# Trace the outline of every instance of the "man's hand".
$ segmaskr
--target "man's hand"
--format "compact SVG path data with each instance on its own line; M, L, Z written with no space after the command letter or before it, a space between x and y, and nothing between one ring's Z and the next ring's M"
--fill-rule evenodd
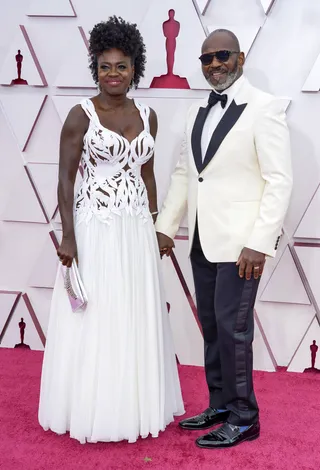
M265 262L265 254L245 247L242 251L240 255L236 265L239 266L239 275L242 279L245 275L246 280L250 280L253 272L254 279L258 279L262 274L264 268Z
M158 232L157 231L157 236L160 253L162 259L163 255L170 256L172 250L175 246L174 241L169 237L162 233Z

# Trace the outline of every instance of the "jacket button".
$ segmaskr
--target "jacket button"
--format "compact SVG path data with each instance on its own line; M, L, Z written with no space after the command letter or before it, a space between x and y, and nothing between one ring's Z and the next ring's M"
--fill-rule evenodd
M201 177L199 177L198 180L199 182L203 182L203 178Z

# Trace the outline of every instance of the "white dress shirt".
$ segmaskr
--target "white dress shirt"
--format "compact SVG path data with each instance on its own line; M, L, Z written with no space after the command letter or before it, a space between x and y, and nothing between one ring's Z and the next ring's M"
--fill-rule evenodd
M245 80L243 74L239 79L234 82L231 86L220 94L226 94L228 98L225 108L222 108L221 103L219 102L211 108L208 115L204 125L201 140L202 160L204 160L208 146L210 142L212 135L218 124L227 110Z

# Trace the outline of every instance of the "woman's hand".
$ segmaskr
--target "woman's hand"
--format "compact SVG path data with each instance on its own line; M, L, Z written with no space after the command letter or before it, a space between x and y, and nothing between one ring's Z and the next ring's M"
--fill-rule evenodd
M63 237L61 244L57 251L57 254L60 259L61 263L68 268L71 267L73 259L77 260L77 249L76 242L74 238L70 239Z

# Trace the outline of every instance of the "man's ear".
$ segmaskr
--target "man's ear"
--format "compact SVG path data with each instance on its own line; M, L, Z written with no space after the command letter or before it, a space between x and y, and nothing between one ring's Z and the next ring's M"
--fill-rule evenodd
M245 56L245 55L242 51L239 55L238 60L238 65L242 67L243 67L244 64L246 59Z

